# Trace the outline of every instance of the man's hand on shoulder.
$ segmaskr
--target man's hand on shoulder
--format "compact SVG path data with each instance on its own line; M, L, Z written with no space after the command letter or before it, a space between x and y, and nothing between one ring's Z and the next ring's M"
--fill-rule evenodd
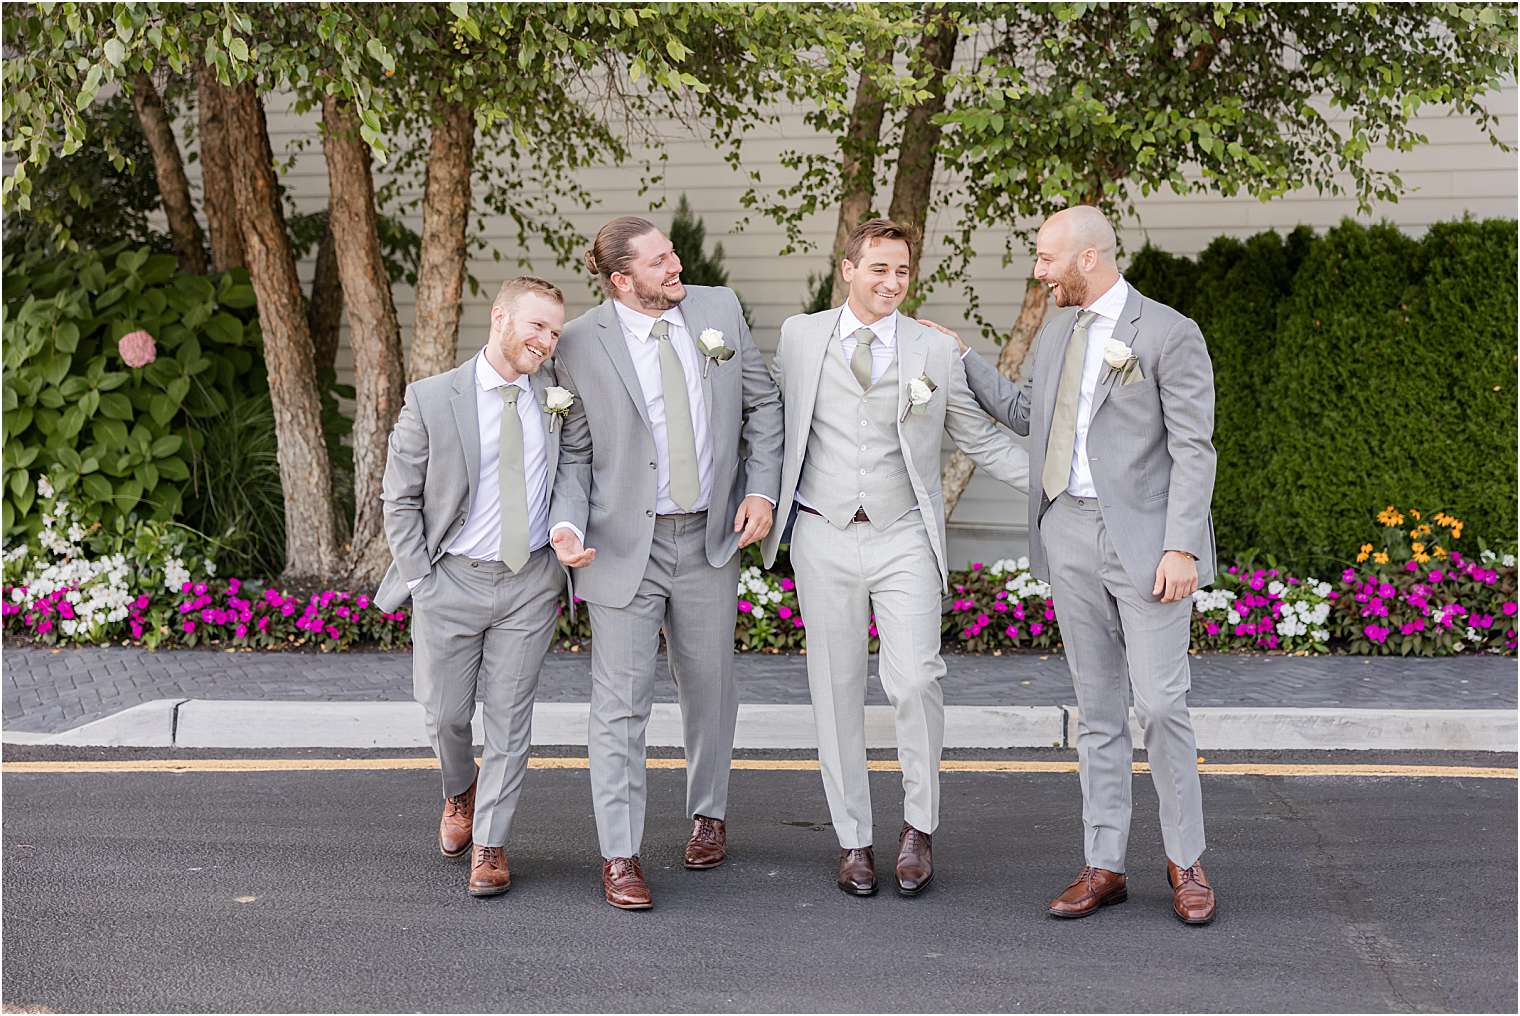
M929 319L920 318L916 319L919 324L947 335L955 341L962 357L968 352L970 347L961 337L958 333Z

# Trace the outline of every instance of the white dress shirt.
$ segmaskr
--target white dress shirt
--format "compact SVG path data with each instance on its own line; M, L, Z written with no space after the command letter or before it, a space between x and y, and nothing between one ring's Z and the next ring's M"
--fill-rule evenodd
M1112 336L1127 300L1130 288L1121 276L1114 284L1087 308L1096 315L1089 328L1088 340L1077 404L1076 428L1068 490L1071 495L1079 497L1097 497L1097 492L1093 482L1087 455L1087 438L1094 395L1104 363L1103 354L1105 344Z
M613 303L645 400L655 445L657 469L656 514L671 514L705 511L710 505L713 486L713 459L702 382L703 359L687 329L680 307L670 308L657 317L650 317L614 299ZM671 497L666 420L658 341L652 337L652 330L658 319L669 322L669 338L683 368L692 418L699 476L699 492L697 500L689 509L678 506Z
M548 544L549 479L544 415L536 400L529 375L521 375L513 382L506 381L488 361L483 349L476 359L475 377L481 472L474 487L475 494L464 525L445 552L478 560L500 561L500 527L499 453L501 418L504 407L501 390L510 384L521 389L515 406L522 424L525 484L526 488L530 553Z
M860 328L867 327L874 333L875 339L871 345L872 365L871 375L873 384L885 373L894 355L897 330L898 315L895 311L868 326L862 324L846 302L841 311L838 327L844 357L847 364L851 362L858 341L853 334Z

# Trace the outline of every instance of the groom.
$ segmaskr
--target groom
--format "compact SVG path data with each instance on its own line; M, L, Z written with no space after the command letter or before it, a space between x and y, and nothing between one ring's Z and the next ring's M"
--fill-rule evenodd
M680 260L667 236L645 219L625 215L602 227L585 261L609 298L568 325L556 364L560 380L576 397L565 424L551 511L553 544L561 562L574 570L575 593L588 603L592 629L592 678L588 750L606 901L620 909L649 909L653 900L640 861L645 809L646 741L662 632L682 714L687 768L686 810L694 825L682 859L688 869L714 868L726 859L726 805L738 703L733 657L740 549L769 532L780 474L782 414L778 393L753 342L735 294L729 288L684 286Z
M553 354L565 319L561 290L538 278L521 277L504 282L491 308L486 347L459 368L411 383L390 440L382 493L386 534L394 559L373 602L390 613L411 598L415 698L424 706L428 735L441 766L444 801L437 842L442 855L454 859L473 849L467 889L472 896L496 896L511 887L505 851L529 755L533 704L541 666L552 637L565 576L547 545L549 486L557 464L559 439L552 417L554 378L540 370ZM484 751L478 774L472 750L472 722L478 690L483 698Z
M1076 879L1048 908L1052 916L1079 919L1127 898L1125 859L1131 811L1132 749L1128 720L1132 696L1158 797L1174 913L1187 924L1205 924L1216 915L1216 898L1199 859L1205 844L1196 748L1188 707L1191 594L1215 575L1215 557L1210 506L1215 473L1213 371L1197 324L1130 287L1117 270L1115 231L1097 208L1077 205L1051 216L1037 234L1035 277L1045 282L1060 309L1039 332L1029 355L1028 381L1015 386L972 351L964 359L972 392L992 416L1030 438L1031 473L1040 477L1041 493L1030 497L1029 541L1032 570L1049 581L1079 705L1078 737L1086 863Z
M772 366L786 405L785 457L781 476L779 518L798 508L790 549L808 642L807 667L825 789L840 850L836 885L847 894L869 896L877 891L864 727L868 632L872 611L880 636L879 677L894 712L904 791L904 815L895 872L898 892L912 897L927 888L933 875L931 839L939 823L939 769L944 733L940 603L947 576L944 510L940 489L941 449L945 432L980 465L1012 486L1026 488L1029 476L1026 456L1012 437L994 427L973 400L953 344L896 311L907 294L913 238L906 227L878 218L859 225L847 240L840 269L850 291L843 307L785 320ZM773 565L782 534L778 526L764 543L765 564Z

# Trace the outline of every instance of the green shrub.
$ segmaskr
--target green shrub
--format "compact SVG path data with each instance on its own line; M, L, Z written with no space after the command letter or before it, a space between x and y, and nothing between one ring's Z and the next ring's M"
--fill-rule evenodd
M179 273L173 256L119 246L60 257L32 251L3 259L4 413L4 476L3 527L6 538L39 531L36 478L48 476L59 493L77 501L90 517L109 523L130 513L157 519L177 519L197 492L194 483L203 452L202 422L227 412L234 399L257 395L267 388L252 288L241 270L213 278ZM152 336L156 359L142 367L128 366L118 345L123 336L140 330Z
M1515 250L1512 220L1440 223L1417 240L1388 225L1367 227L1348 221L1319 237L1302 227L1284 238L1271 231L1243 241L1220 237L1194 261L1147 248L1138 254L1125 274L1141 291L1196 319L1206 337L1215 372L1218 469L1213 506L1220 553L1233 557L1259 550L1288 568L1317 573L1347 562L1345 548L1358 544L1367 517L1390 502L1413 501L1441 507L1509 547L1516 529Z

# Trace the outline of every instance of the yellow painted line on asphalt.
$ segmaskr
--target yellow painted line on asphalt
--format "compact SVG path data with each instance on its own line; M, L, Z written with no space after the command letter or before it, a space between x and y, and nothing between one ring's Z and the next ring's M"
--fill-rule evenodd
M0 768L6 774L222 773L431 770L439 765L433 757L321 759L277 758L6 761ZM1201 774L1274 777L1365 778L1369 777L1517 779L1517 768L1427 764L1250 763L1203 763L1198 766ZM940 768L947 773L1000 774L1076 774L1079 765L1073 760L944 760ZM770 772L818 772L816 759L734 759L734 770ZM551 770L583 770L589 767L587 757L531 757L529 768ZM655 758L647 760L650 769L671 770L686 768L684 758ZM870 760L869 769L879 772L900 772L900 765L894 760ZM1135 773L1149 773L1149 765L1139 761L1132 766Z

